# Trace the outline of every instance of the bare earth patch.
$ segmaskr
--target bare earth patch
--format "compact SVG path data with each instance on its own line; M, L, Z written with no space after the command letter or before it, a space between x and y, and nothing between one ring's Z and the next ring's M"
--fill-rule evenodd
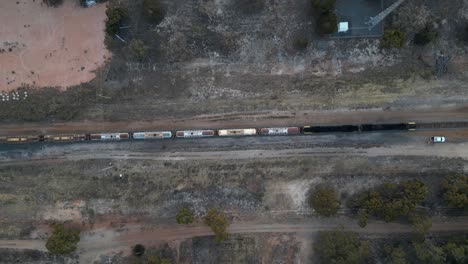
M27 84L39 87L52 86L67 87L90 81L96 76L93 71L103 64L110 58L110 54L104 46L105 31L105 5L98 5L91 8L83 8L78 5L79 1L64 1L63 5L57 8L48 7L40 1L20 0L18 1L0 1L0 90L8 91L16 88L22 84Z

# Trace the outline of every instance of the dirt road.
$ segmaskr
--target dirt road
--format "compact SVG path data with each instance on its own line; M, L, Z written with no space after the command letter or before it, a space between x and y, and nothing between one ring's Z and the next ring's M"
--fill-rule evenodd
M172 226L152 228L146 228L142 225L129 225L119 230L105 228L82 233L78 248L78 252L80 256L80 263L90 263L100 255L109 253L122 251L128 253L130 247L137 243L141 243L148 246L152 245L156 245L164 241L182 240L195 237L212 235L212 232L205 226L198 225L186 226ZM378 235L385 234L407 233L412 231L411 226L394 223L370 222L366 228L360 228L355 221L345 217L332 219L326 222L317 220L309 220L306 222L295 224L269 224L247 223L234 223L228 229L229 233L235 234L248 233L313 233L324 230L330 230L342 226L345 230L368 234ZM464 217L454 218L449 220L438 218L433 219L433 225L430 232L445 232L464 231L468 230L468 225L465 224L468 218ZM39 250L45 250L45 241L31 240L0 240L0 248L30 249Z
M64 123L27 123L2 125L0 129L0 135L37 134L50 134L125 131L174 129L201 128L223 128L248 127L301 125L320 125L349 124L376 123L407 122L435 122L458 121L468 121L468 106L453 108L425 109L384 111L379 109L373 110L339 111L325 111L321 112L309 111L291 112L287 111L275 112L231 113L227 113L216 115L203 115L185 119L163 119L140 122L81 121Z

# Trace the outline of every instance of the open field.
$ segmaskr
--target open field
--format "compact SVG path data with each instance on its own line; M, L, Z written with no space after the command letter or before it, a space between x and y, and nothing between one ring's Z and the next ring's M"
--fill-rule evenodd
M68 0L61 6L57 8L49 7L40 0L35 1L29 0L21 0L17 1L0 1L0 34L1 38L0 49L0 91L8 92L20 86L27 85L41 87L51 86L64 88L77 85L92 80L96 76L94 71L103 65L111 56L104 46L104 36L105 6L101 5L90 9L85 9L79 6L79 1Z

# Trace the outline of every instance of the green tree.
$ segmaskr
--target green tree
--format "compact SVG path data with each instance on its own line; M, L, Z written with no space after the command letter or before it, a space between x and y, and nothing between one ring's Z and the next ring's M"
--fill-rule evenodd
M193 223L193 215L189 210L185 208L181 208L179 211L179 212L176 217L176 220L178 224L189 224Z
M423 46L428 44L438 38L438 33L430 26L426 26L424 29L415 34L414 41L415 44L418 45Z
M118 33L120 25L124 19L128 18L128 9L122 6L110 6L106 11L107 18L106 23L106 31L109 35L113 35L117 33Z
M417 234L422 237L424 237L429 231L432 226L432 219L425 214L421 213L412 213L409 218L409 220Z
M129 47L133 54L139 59L143 59L147 54L149 49L148 46L146 46L142 40L135 39L131 41Z
M443 180L442 184L443 190L443 198L446 204L453 207L461 209L466 209L468 206L468 176L452 175Z
M417 259L418 260L422 263L429 264L442 264L446 263L446 256L443 250L443 248L437 246L430 242L425 241L423 242L414 242L412 243L413 247L413 250Z
M448 263L468 263L468 241L466 238L462 243L450 242L446 243L443 247L444 252L446 253Z
M369 251L369 244L365 241L361 241L355 232L345 232L342 230L337 230L335 231L321 231L318 236L315 246L316 251L318 254L322 263L358 264L362 263L368 259L370 254Z
M358 224L361 228L365 228L363 227L367 226L368 218L368 214L366 210L361 210L358 214Z
M210 209L207 213L206 217L205 218L205 222L211 229L214 232L215 236L215 241L218 243L222 241L228 239L229 235L226 230L229 224L224 213L218 211L218 210L214 209Z
M311 194L309 200L310 205L318 214L329 217L335 215L338 211L341 205L339 197L335 189L331 187L322 186L318 186Z
M326 12L321 14L318 19L317 22L317 33L321 34L322 35L335 33L337 31L338 23L338 19L337 15L333 12L329 11L331 12Z
M163 18L163 11L161 7L160 0L144 0L143 3L143 8L145 16L151 20L157 22L161 21Z
M402 246L396 246L388 245L388 244L384 246L384 251L386 256L385 261L386 264L405 264L410 263L406 261L406 254Z
M53 228L52 234L49 237L46 243L46 247L48 251L54 254L69 254L75 251L77 247L77 243L79 242L80 238L80 231L75 229L71 229L65 228L63 224L55 224L51 227Z
M405 33L398 29L388 29L384 31L384 34L382 40L382 47L387 48L401 48L404 46L406 39Z
M420 180L410 180L398 184L386 183L379 186L372 190L366 190L356 194L350 199L347 206L359 212L363 211L373 216L384 220L388 222L392 221L400 217L408 217L410 213L414 212L416 206L423 202L427 194L427 187Z

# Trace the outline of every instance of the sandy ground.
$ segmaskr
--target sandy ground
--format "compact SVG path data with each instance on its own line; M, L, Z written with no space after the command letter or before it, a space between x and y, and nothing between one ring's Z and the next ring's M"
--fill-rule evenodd
M81 8L78 0L65 0L63 5L57 8L48 7L39 0L2 0L0 6L0 90L7 91L14 89L23 84L35 85L39 87L52 86L68 87L89 81L95 77L94 71L106 61L111 56L104 46L104 24L106 17L105 12L106 8L104 4L95 6L91 8Z
M105 228L82 233L81 240L78 245L78 253L80 257L80 263L90 263L95 260L99 255L104 254L115 253L120 251L128 254L131 246L137 243L143 243L146 245L156 245L162 241L181 240L194 237L212 235L212 233L207 226L194 225L183 227L169 227L147 228L143 225L135 225L131 224L125 227L117 229L113 228ZM295 224L268 224L246 223L234 223L228 228L228 232L233 234L242 233L313 233L324 230L330 230L340 226L346 230L369 234L381 235L391 233L408 233L412 231L410 226L394 223L372 222L364 229L359 227L355 221L350 221L349 217L332 219L325 224L319 221L313 220ZM444 232L463 231L467 230L466 220L465 216L449 220L437 218L433 218L432 232ZM31 249L45 251L44 241L38 240L0 240L0 248Z

